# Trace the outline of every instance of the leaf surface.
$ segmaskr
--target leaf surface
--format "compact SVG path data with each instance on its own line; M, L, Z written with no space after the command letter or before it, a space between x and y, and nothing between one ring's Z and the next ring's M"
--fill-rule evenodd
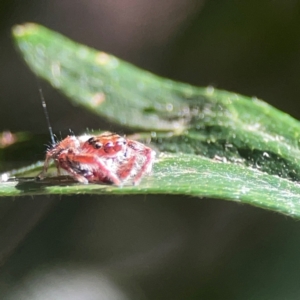
M299 201L299 181L300 177L299 158L299 139L300 125L298 121L260 100L212 88L201 88L163 78L140 69L113 56L76 43L57 33L36 24L25 24L14 28L13 32L16 44L30 68L39 76L45 79L76 103L96 114L129 128L146 132L137 136L143 140L151 140L152 145L160 152L152 176L145 177L139 186L125 186L121 188L97 185L82 185L75 183L49 179L45 182L26 181L20 182L4 182L0 184L0 195L44 194L101 193L123 194L146 193L181 194L238 201L284 213L293 216L300 216ZM29 174L22 170L10 175L19 174L24 176Z

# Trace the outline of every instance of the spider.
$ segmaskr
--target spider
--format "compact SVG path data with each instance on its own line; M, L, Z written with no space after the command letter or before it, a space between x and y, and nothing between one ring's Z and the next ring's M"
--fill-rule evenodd
M156 153L152 149L137 141L131 140L111 132L105 132L97 136L91 136L85 135L77 137L75 136L68 136L60 142L54 145L51 149L47 151L43 170L38 176L39 179L44 178L48 168L49 162L53 159L57 169L58 175L60 175L60 169L63 169L77 181L84 184L93 183L106 183L121 186L126 182L131 180L134 185L138 184L144 175L150 173L153 165Z

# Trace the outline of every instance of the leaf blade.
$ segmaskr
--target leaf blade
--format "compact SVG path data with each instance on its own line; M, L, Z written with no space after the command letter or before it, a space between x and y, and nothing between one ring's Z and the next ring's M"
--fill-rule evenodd
M33 71L69 96L72 100L90 110L113 121L131 128L152 131L152 143L163 153L154 167L154 176L144 179L144 183L137 187L119 188L95 185L82 186L77 184L69 187L51 186L43 186L42 190L31 190L25 192L36 193L96 193L111 193L115 194L138 193L178 193L202 197L204 196L237 201L300 217L298 202L300 174L299 147L300 123L288 115L257 99L211 88L200 88L162 78L133 66L113 56L78 44L41 26L33 24L26 24L14 28L14 38L25 59ZM0 195L19 194L13 185L2 193L0 188Z
M16 196L48 194L61 194L65 195L76 194L93 194L97 195L106 194L122 195L129 194L181 194L194 196L209 197L220 199L226 199L242 203L251 204L263 208L287 214L296 217L300 217L300 200L299 202L300 189L299 185L279 177L273 176L235 164L228 164L224 169L224 164L217 161L191 155L183 154L179 157L175 154L163 154L155 165L152 176L146 177L139 186L126 186L121 188L112 186L92 184L84 185L76 183L63 185L55 185L45 184L38 182L32 185L27 183L22 183L17 186L18 182L0 182L0 196Z

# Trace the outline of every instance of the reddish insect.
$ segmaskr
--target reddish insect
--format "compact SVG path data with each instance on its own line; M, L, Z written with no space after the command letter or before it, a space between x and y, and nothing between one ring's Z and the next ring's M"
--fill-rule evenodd
M146 174L150 173L155 159L155 152L150 148L139 142L125 138L113 133L106 132L96 136L91 136L85 135L77 137L75 136L69 136L60 142L56 144L47 152L43 170L39 177L44 178L50 162L53 159L57 169L59 175L62 168L77 181L83 183L108 183L120 186L127 182L131 181L135 185L139 183L142 177Z

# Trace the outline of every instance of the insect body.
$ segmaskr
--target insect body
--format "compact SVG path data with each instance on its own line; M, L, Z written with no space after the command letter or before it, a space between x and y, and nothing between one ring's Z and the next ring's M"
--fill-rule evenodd
M75 136L69 136L60 142L56 144L47 152L43 170L39 177L43 178L47 171L50 160L54 160L59 175L62 168L77 181L86 184L90 182L97 183L108 183L120 186L125 182L132 181L134 185L138 184L143 176L151 171L155 156L155 152L150 148L139 142L125 138L113 133L106 132L96 136L91 136L85 135L77 137Z

